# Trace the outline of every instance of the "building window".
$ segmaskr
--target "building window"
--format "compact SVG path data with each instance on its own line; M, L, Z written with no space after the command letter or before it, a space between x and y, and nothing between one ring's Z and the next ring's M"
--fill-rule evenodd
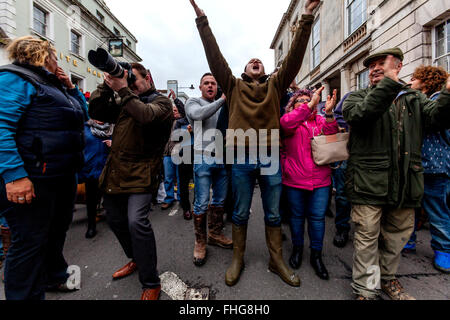
M48 12L45 11L39 7L35 5L33 5L33 27L35 31L41 35L46 36L47 36L48 20Z
M369 70L365 70L357 75L358 83L358 90L365 89L369 87Z
M113 27L113 30L116 36L120 36L121 34L119 30L115 27Z
M97 17L103 24L105 19L104 17L97 9L96 14Z
M312 67L313 69L317 67L320 63L320 19L321 18L317 19L313 26L312 35Z
M81 37L82 36L72 30L71 31L70 35L71 37L71 52L75 54L80 55Z
M80 77L73 74L71 74L70 79L71 77L71 82L76 86L78 86L78 88L83 90L84 88L84 79Z
M445 22L437 26L434 31L434 63L435 65L443 67L445 70L450 71L450 19Z
M346 0L347 25L347 36L351 35L354 32L362 25L366 22L367 18L367 0Z
M131 47L132 44L130 40L126 39L126 43L128 47Z
M278 60L280 60L283 56L283 43L280 43L279 47L278 48Z

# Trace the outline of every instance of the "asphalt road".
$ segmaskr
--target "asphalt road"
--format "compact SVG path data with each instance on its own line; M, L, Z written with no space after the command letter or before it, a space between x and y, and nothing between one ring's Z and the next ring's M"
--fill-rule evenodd
M246 267L237 285L231 288L224 283L225 272L231 260L232 251L214 247L208 247L208 261L201 269L193 265L192 260L194 241L193 222L184 220L178 205L170 210L162 211L157 206L151 213L150 218L156 235L158 252L158 267L160 274L165 276L160 300L168 300L183 298L186 288L204 289L209 292L210 300L352 300L351 281L351 272L353 248L351 241L343 250L333 246L332 241L334 234L334 219L327 218L324 254L324 262L330 273L330 281L323 281L317 277L309 264L309 250L305 250L302 265L298 273L302 281L301 288L294 288L287 285L276 275L267 270L269 255L265 242L263 214L259 188L255 190L245 256ZM74 219L68 234L65 249L65 257L69 264L79 266L81 270L81 290L71 293L47 293L47 300L139 300L141 293L141 289L137 273L117 281L112 281L111 274L128 262L118 242L105 221L98 222L98 234L92 241L84 238L87 223L85 207L78 204ZM417 253L403 256L398 274L399 279L407 291L419 300L450 300L450 276L437 272L432 265L433 252L430 247L430 239L429 230L423 229L418 234L418 246ZM288 239L283 245L285 262L291 251L290 233L287 225L283 225L283 229ZM231 237L231 224L226 222L225 233ZM0 291L0 300L4 300L4 290L2 285Z

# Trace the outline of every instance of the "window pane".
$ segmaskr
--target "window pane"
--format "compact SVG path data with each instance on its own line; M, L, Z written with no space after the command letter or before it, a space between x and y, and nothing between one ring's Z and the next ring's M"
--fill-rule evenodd
M36 7L33 7L33 28L39 33L43 35L46 35L46 22L47 16L46 18L46 13L40 9Z
M367 70L358 75L358 89L364 89L368 87L369 85L369 71Z
M450 70L449 65L449 56L445 56L437 60L436 64L438 64L436 65L444 68L444 69L448 71Z
M80 48L80 36L77 34L73 32L71 32L71 51L74 53L79 54Z
M349 5L347 9L348 17L348 30L349 34L353 33L355 31L366 21L367 17L367 13L366 2L368 0L355 0Z
M446 27L447 25L447 53L449 53L450 51L450 20L448 20L447 23Z

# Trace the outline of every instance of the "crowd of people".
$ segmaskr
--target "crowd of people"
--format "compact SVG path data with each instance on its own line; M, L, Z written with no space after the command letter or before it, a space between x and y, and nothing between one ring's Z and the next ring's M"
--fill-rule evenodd
M201 97L191 98L184 104L172 90L167 98L156 90L150 71L137 62L120 78L105 74L104 82L87 99L58 65L55 48L47 41L28 36L13 40L7 48L12 64L0 67L0 82L4 91L0 99L0 218L3 249L5 293L8 300L43 300L47 290L67 291L68 265L63 255L66 234L72 221L78 184L85 183L88 221L86 238L95 238L97 213L100 205L104 207L108 223L130 262L112 274L113 279L121 279L137 271L142 288L141 300L158 300L161 288L157 265L157 245L149 214L162 182L166 195L160 209L167 210L179 199L185 220L193 221L193 265L203 267L207 260L207 245L233 250L232 260L224 274L225 284L235 286L243 274L248 225L255 186L259 184L263 206L266 242L270 257L268 268L290 286L299 287L302 281L295 272L302 264L306 222L309 239L310 263L319 279L328 280L330 275L322 259L326 216L334 189L336 208L334 246L344 248L349 240L352 220L354 224L352 289L357 300L378 300L380 293L370 280L374 268L378 269L380 289L394 300L413 300L396 278L402 252L415 251L416 233L426 216L429 220L435 269L450 274L450 211L448 206L450 170L450 77L441 67L422 66L415 71L409 84L399 78L404 57L401 49L393 48L372 54L363 61L369 72L369 88L341 94L335 90L322 102L324 87L298 88L294 80L301 67L311 32L317 0L308 0L290 49L280 68L267 75L261 59L250 59L240 79L234 76L221 52L204 13L194 1L190 0L197 16L196 22L210 69L200 79ZM348 160L318 165L313 155L311 139L322 134L330 138L349 131ZM259 151L256 159L250 152L252 141L239 142L228 130L250 130L270 132L256 137L256 146L271 154L276 170ZM290 224L292 246L288 263L284 262L282 220ZM233 164L224 161L222 150L246 149L243 154L234 153ZM225 215L232 225L232 239L223 234ZM188 160L178 165L173 156L189 152ZM187 132L187 141L173 139L175 131ZM216 132L213 142L204 140L204 132ZM189 184L194 181L194 201L190 200ZM128 72L134 73L135 82L128 82Z

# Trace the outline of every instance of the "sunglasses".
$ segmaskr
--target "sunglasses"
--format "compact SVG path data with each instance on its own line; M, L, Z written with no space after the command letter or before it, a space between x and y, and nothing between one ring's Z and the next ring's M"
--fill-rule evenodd
M295 104L300 103L308 103L312 101L309 99L297 99L293 102L295 102Z

